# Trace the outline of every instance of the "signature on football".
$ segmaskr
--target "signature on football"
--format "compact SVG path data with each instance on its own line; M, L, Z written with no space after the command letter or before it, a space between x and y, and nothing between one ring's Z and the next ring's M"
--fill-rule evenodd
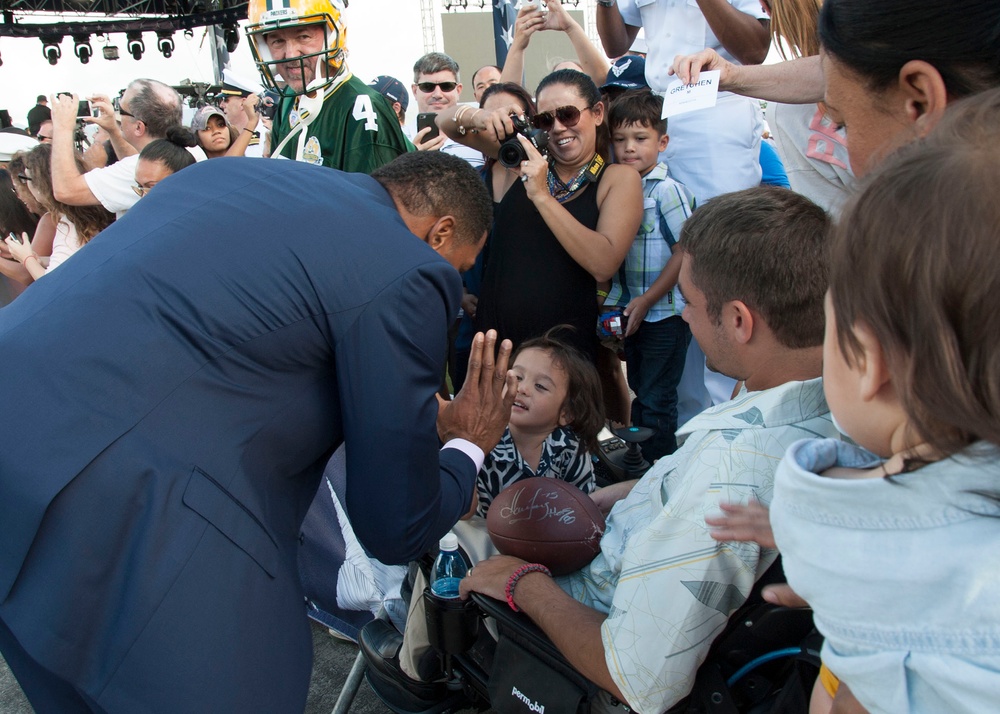
M559 498L559 491L544 492L542 488L535 488L529 497L525 492L530 489L522 488L516 492L509 506L504 506L500 512L500 517L506 520L511 524L528 520L538 521L550 518L557 519L559 523L568 524L575 522L576 518L574 508L568 507L559 508L551 502Z

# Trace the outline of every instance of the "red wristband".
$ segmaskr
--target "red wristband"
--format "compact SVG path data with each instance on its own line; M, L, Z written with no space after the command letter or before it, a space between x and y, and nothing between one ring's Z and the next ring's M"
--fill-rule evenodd
M519 612L519 608L516 605L513 598L515 588L521 577L531 572L540 572L551 577L551 571L544 565L537 563L530 563L518 567L512 574L508 580L505 589L506 601L513 611Z

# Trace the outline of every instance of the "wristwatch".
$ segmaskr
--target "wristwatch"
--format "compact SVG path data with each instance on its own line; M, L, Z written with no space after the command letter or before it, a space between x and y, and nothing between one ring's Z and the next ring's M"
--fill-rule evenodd
M612 7L616 5L617 0L597 0L597 4L604 7Z

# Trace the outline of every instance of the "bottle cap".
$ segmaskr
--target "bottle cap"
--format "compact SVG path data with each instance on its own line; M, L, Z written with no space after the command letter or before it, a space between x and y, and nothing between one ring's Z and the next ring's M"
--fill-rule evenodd
M458 538L453 532L449 532L439 540L439 546L441 550L454 551L458 549Z

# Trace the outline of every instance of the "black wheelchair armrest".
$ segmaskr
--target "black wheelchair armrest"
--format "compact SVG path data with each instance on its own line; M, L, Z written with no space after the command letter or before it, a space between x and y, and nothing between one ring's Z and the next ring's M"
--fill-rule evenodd
M483 613L495 621L498 628L497 666L490 677L491 703L497 711L508 711L496 697L510 698L510 690L498 685L498 673L503 684L514 682L537 683L552 697L556 691L563 693L555 697L557 701L546 706L553 712L584 714L590 711L590 705L602 689L578 672L559 651L544 632L523 613L513 611L507 603L474 592L471 597ZM518 673L513 672L510 658L527 659L531 663ZM520 687L526 691L537 691L524 687Z
M472 593L471 597L478 607L488 616L496 621L500 635L509 637L523 646L563 663L572 670L572 668L548 637L529 617L522 612L516 612L511 609L507 602L494 599L479 593Z

